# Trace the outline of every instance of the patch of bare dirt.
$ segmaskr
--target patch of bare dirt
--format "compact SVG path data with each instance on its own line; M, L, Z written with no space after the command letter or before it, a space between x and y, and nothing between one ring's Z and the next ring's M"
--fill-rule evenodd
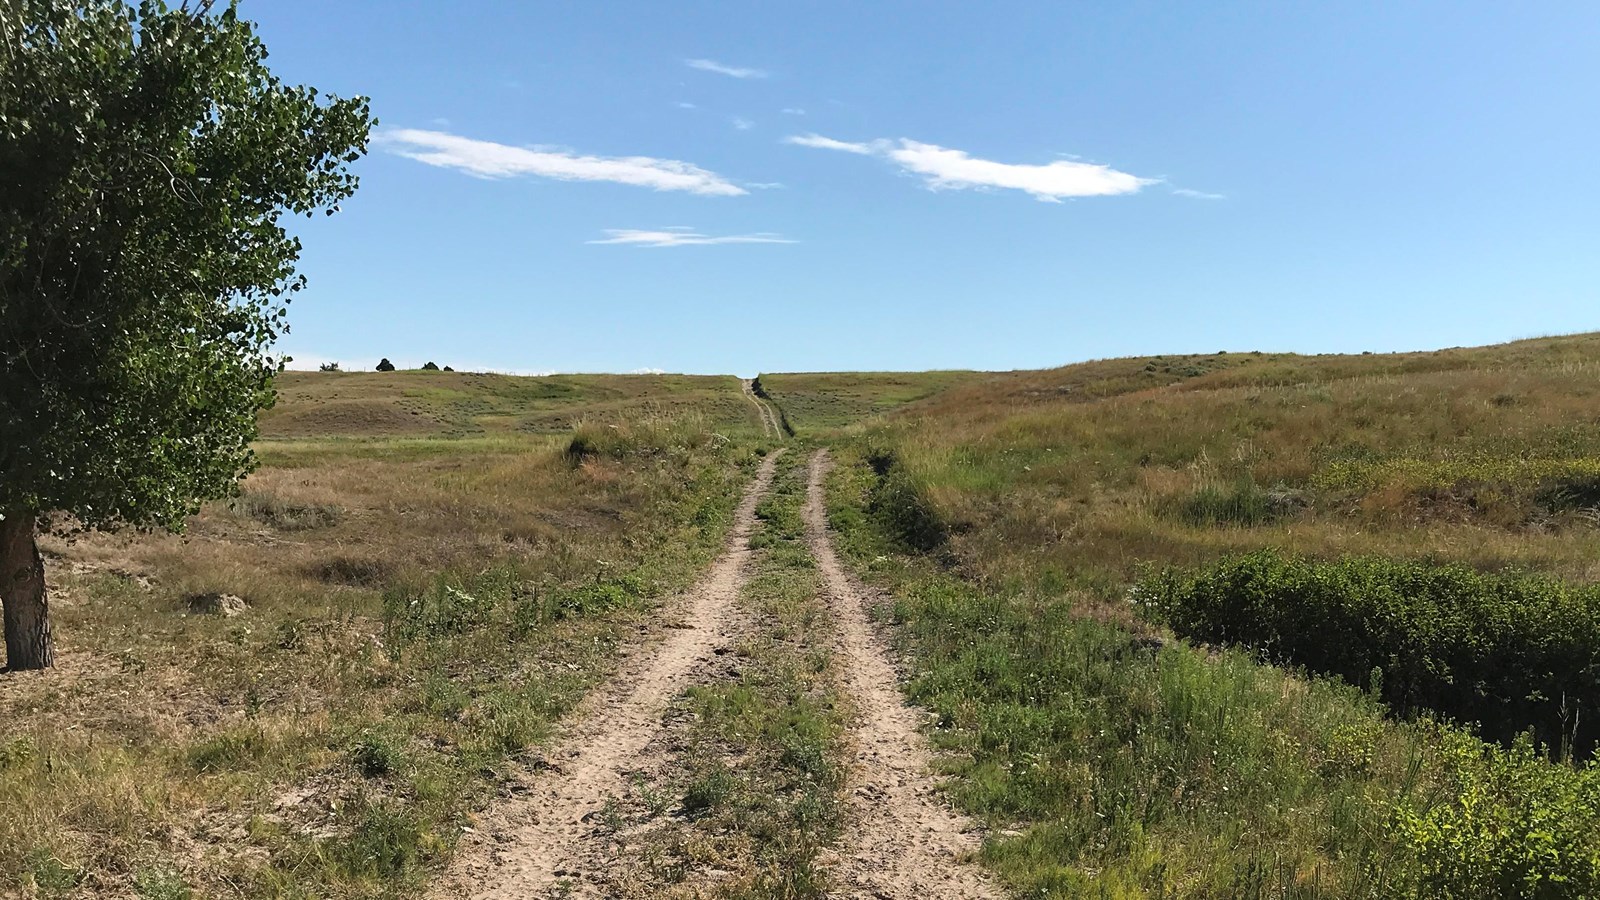
M630 776L660 767L658 757L673 751L661 740L663 715L670 702L735 645L744 622L736 604L752 554L747 545L756 523L755 507L771 486L777 454L769 455L739 505L726 548L707 575L675 605L682 614L652 653L633 654L623 672L583 703L572 726L547 760L513 780L505 800L464 836L437 897L513 900L541 897L605 897L613 829L607 824L608 802L629 792Z
M849 820L831 871L841 897L887 900L971 900L1003 896L969 860L981 843L974 824L948 806L931 771L931 754L919 728L920 714L905 703L887 645L873 629L865 608L874 595L843 568L828 536L822 486L830 462L825 450L811 458L805 516L812 553L820 570L834 617L845 688L856 705L859 717L852 732L855 755L848 802Z

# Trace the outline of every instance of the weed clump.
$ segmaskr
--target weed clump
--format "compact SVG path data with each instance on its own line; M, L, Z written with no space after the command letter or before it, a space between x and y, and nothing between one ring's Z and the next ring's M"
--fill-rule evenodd
M1267 524L1294 513L1305 506L1305 499L1300 492L1282 486L1269 490L1261 488L1253 479L1246 477L1227 485L1208 483L1172 504L1170 508L1181 520L1194 527L1226 526L1239 527L1253 527Z
M344 511L341 507L331 504L299 503L286 500L270 493L246 492L231 502L231 508L236 515L259 522L279 531L301 531L329 527L340 523L344 517Z
M869 514L876 518L905 548L922 553L932 552L945 544L949 536L949 528L943 517L926 494L925 488L911 474L893 451L880 449L869 452L867 460L877 478L868 493L866 508Z

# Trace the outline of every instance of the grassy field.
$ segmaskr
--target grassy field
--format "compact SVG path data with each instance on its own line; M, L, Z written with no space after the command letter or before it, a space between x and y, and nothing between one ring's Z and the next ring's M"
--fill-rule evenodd
M758 389L777 404L790 428L798 433L812 435L838 429L933 396L954 386L983 381L991 377L986 373L963 371L934 371L910 373L790 373L761 375L757 381Z
M1577 897L1600 894L1600 766L1584 763L1600 727L1585 716L1600 661L1589 641L1600 607L1600 334L1426 353L1340 356L1238 353L1108 360L1040 372L764 375L759 385L801 437L834 446L828 510L845 557L893 596L884 622L906 653L907 695L928 710L954 801L987 828L982 860L1017 896L1074 898ZM288 374L256 448L264 464L235 501L208 506L183 537L102 536L46 543L60 653L57 670L0 678L0 897L416 896L449 857L458 835L565 713L616 666L622 649L660 630L658 599L690 582L721 547L738 494L765 448L757 412L733 377L563 376L546 378L412 372ZM742 644L673 707L662 727L673 761L601 813L624 853L612 880L637 896L809 897L827 894L826 847L839 836L846 713L830 626L799 524L803 454L793 449L762 506ZM1438 710L1497 710L1498 722L1444 722ZM1513 739L1523 726L1557 742Z
M485 803L511 760L544 740L550 724L612 668L617 647L659 627L650 614L657 598L686 584L719 549L739 490L749 476L759 424L735 380L632 376L529 379L456 373L287 375L283 402L268 416L258 451L264 463L236 501L207 506L184 537L97 536L46 543L58 642L57 669L0 678L0 894L32 897L411 896L447 856L469 811Z
M901 633L917 662L911 694L938 714L963 806L995 827L985 857L1024 897L1584 896L1599 880L1600 770L1551 765L1529 748L1495 751L1461 730L1397 721L1358 689L1257 663L1253 650L1197 649L1178 641L1136 602L1142 579L1269 547L1320 560L1395 559L1497 572L1510 568L1586 585L1596 578L1600 547L1594 488L1600 436L1593 414L1600 391L1600 336L1583 335L1432 353L1333 357L1239 354L1113 360L972 381L853 427L841 438L853 448L834 485L833 516L859 566L895 589ZM1546 827L1561 838L1540 850Z
M261 418L262 437L272 439L341 436L463 436L505 433L564 433L581 422L609 424L646 419L679 421L691 417L701 421L706 429L730 435L759 434L760 427L733 376L641 375L558 375L534 377L458 372L414 372L284 373L277 382L282 400Z

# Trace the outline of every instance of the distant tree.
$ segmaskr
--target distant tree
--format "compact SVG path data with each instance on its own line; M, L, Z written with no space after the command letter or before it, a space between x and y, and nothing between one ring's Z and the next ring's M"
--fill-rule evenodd
M456 371L450 366L447 365L443 367L442 371L451 372Z
M275 399L271 381L283 366L270 347L284 326L285 304L304 285L294 268L302 245L279 223L283 215L335 209L358 185L346 166L365 153L371 122L365 98L339 99L282 83L265 65L266 49L231 3L216 12L206 0L172 9L154 0L3 0L0 4L0 592L8 669L37 669L53 665L51 627L38 534L47 529L181 528L204 500L237 493L237 481L257 464L250 447L258 414Z
M380 372L390 372L395 371L395 366L386 358L382 358L376 367L376 370Z
M340 372L340 364L336 361L329 362L319 365L319 371L324 372Z
M438 371L439 367L433 362L429 361L422 366L422 369L428 371Z

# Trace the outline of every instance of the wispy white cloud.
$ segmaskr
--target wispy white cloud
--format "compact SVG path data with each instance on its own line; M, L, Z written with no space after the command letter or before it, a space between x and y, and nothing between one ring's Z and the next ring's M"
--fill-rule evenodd
M638 375L658 375L665 374L667 370L656 367L641 367L629 371L625 374Z
M648 247L664 247L731 244L791 244L797 242L775 233L764 232L740 235L711 236L694 231L683 226L675 226L659 230L617 229L605 229L606 238L589 240L588 244L615 244Z
M691 102L684 101L680 101L675 104L678 108L689 110L698 109L697 105Z
M1220 200L1227 199L1225 194L1200 191L1186 188L1173 188L1170 192L1176 195L1194 199L1209 200Z
M660 191L683 191L705 195L730 196L747 194L746 190L715 173L681 161L640 156L622 157L602 157L577 154L567 150L547 147L520 147L468 138L444 132L413 129L381 130L374 142L395 154L434 166L456 170L475 177L491 179L531 176L570 181L610 182L645 187Z
M1061 158L1045 165L1003 163L974 157L963 151L907 139L846 142L815 134L786 137L785 142L801 146L842 151L862 155L875 155L897 164L903 171L922 177L928 189L1013 189L1023 191L1042 201L1058 202L1064 198L1129 194L1160 180L1131 175L1108 167Z
M687 66L698 70L710 72L741 79L766 78L769 73L759 69L726 65L713 60L702 58L698 59L688 59L684 61Z
M730 120L734 128L738 130L749 130L753 128L755 123L748 119L736 116Z
M813 148L836 150L864 155L869 155L877 152L876 143L854 143L836 140L812 133L812 134L789 136L783 139L784 143Z
M787 115L802 116L806 115L806 111L801 108L785 108L780 111Z

